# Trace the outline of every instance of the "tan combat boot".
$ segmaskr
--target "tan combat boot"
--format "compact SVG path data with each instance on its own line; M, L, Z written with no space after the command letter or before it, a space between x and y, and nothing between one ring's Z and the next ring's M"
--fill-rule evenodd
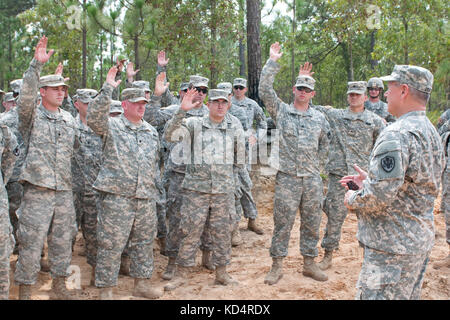
M442 260L439 261L433 264L433 268L435 269L446 268L450 268L450 253L447 257Z
M65 282L66 278L64 277L57 277L52 279L52 289L56 296L57 301L58 300L74 300L77 298L66 288L66 284Z
M121 256L121 263L119 273L120 275L124 275L129 276L130 272L130 260L129 256Z
M227 285L231 285L238 284L238 282L229 276L229 275L226 271L226 266L217 266L216 269L216 275L215 284Z
M321 281L326 281L328 280L328 276L322 271L314 261L313 257L304 256L304 260L303 273L304 276L313 278L314 280Z
M169 257L168 265L167 265L162 277L165 280L171 280L174 276L176 269L176 263L175 265L176 258L172 257Z
M100 300L113 300L112 287L102 287L104 288L100 288L99 299Z
M237 223L234 228L232 232L231 238L232 246L235 247L241 245L243 242L239 229L239 224Z
M203 266L207 269L213 271L215 270L215 267L212 262L212 252L209 250L202 250L202 266Z
M264 233L264 232L261 228L256 225L256 220L254 219L249 218L248 223L248 230L252 231L259 235L265 234Z
M318 265L321 270L326 270L330 268L331 268L332 264L333 251L331 250L332 251L325 250L325 253L323 258L322 261L319 262Z
M24 284L20 284L19 287L19 300L31 300L31 289L32 285Z
M282 271L282 265L283 257L273 257L273 263L271 269L267 275L264 281L264 283L271 285L276 284L282 277L283 276Z
M172 291L179 287L184 285L187 281L187 277L190 271L190 267L184 267L180 265L176 265L176 268L175 275L172 281L163 287L165 291Z
M135 278L134 283L134 287L133 296L139 297L143 297L149 299L156 299L162 296L163 294L163 290L151 286L150 279L141 279Z

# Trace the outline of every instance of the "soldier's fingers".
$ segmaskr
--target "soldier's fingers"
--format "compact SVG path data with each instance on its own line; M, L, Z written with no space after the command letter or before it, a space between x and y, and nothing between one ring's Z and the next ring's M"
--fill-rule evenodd
M357 164L354 164L353 166L356 171L361 174L364 175L366 174L366 172L360 168Z
M55 51L53 50L55 49L51 49L48 53L47 56L49 58L52 56Z

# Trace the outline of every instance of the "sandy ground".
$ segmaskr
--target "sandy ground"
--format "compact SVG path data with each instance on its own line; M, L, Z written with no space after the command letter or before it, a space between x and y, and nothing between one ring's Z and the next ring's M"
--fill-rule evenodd
M197 265L189 276L188 284L171 292L166 292L161 299L166 300L226 300L328 300L342 300L353 299L356 291L355 287L362 263L362 251L356 239L357 223L356 216L349 214L343 226L340 248L334 255L333 266L327 272L329 280L325 282L318 282L302 275L303 260L299 252L299 218L298 214L291 235L288 257L284 261L284 277L275 285L271 286L264 284L264 279L271 266L269 251L273 227L273 219L272 215L274 188L274 176L261 176L255 185L253 193L258 205L259 217L258 221L265 231L265 235L258 235L246 229L246 220L241 220L240 229L244 244L232 250L232 261L228 268L230 275L240 284L226 287L214 284L215 274L200 266L201 260L200 252L197 258ZM445 257L448 253L448 246L445 240L445 224L443 214L438 211L440 199L435 204L436 241L426 273L422 291L422 300L448 300L450 296L450 269L435 270L431 265L436 261ZM85 257L80 255L83 250L83 238L78 234L71 265L79 266L81 273L80 290L76 291L81 299L92 300L98 299L98 289L89 285L90 281L91 268L86 262ZM40 272L38 281L32 288L32 300L46 300L55 298L51 292L51 279L49 274ZM119 276L119 282L113 293L116 299L123 300L141 299L132 296L133 279L126 276ZM153 285L162 287L167 283L161 277L167 263L168 259L160 254L156 243L154 252L155 268L152 279ZM18 299L18 287L12 282L9 299ZM326 216L324 213L321 225L321 240L326 222ZM76 282L68 282L68 288L76 288ZM11 255L11 265L14 266L17 256ZM323 249L319 248L319 260L324 255ZM10 278L13 279L13 271Z

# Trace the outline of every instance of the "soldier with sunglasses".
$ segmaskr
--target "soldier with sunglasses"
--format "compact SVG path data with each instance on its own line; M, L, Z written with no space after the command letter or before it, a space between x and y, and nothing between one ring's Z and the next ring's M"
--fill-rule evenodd
M374 77L367 82L368 98L364 103L364 107L368 110L373 112L381 117L386 120L387 123L395 122L395 117L390 114L387 110L387 104L380 99L384 90L384 86L382 80Z

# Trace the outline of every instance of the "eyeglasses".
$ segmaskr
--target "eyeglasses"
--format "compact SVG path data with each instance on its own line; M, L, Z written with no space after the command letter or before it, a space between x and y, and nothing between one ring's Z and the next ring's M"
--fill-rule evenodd
M314 91L309 88L305 87L300 87L300 86L295 88L299 91L304 91L306 93L312 93L310 92Z
M205 88L195 87L196 90L198 90L196 91L200 93L201 91L203 94L207 94L208 90L209 89Z
M233 88L236 90L244 90L245 87L241 86L234 86Z
M183 89L185 90L180 90L186 93L188 89Z
M380 88L371 87L370 89L369 87L369 91L379 91L382 89Z

